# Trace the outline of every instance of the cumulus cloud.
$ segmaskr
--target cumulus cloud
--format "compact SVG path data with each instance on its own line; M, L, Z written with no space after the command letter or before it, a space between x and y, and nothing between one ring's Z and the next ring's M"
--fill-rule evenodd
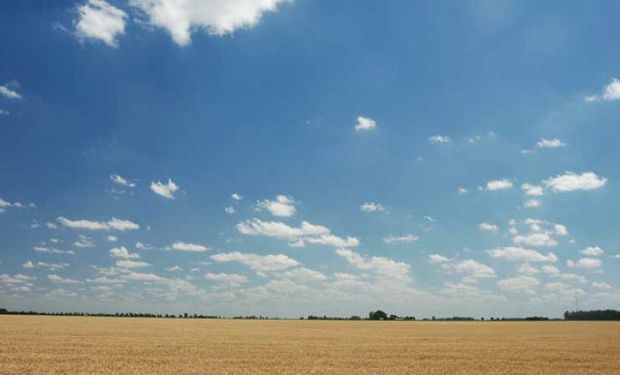
M524 190L526 195L529 196L540 196L544 195L544 190L542 186L525 183L521 186L522 190Z
M612 78L609 84L603 89L603 93L599 96L597 95L593 95L585 97L586 102L592 102L600 100L609 101L620 100L620 80L616 78Z
M155 182L151 182L150 188L154 193L163 197L167 199L174 199L174 193L179 190L179 186L170 179L167 180L169 181L165 184L159 181Z
M447 136L443 135L434 135L430 137L429 136L429 141L434 144L446 144L452 142L451 138Z
M90 248L95 247L95 244L92 238L90 238L84 235L79 235L78 237L78 241L74 242L74 246L75 246L79 248Z
M487 232L497 232L498 230L498 226L494 224L483 222L478 225L479 230Z
M370 202L366 202L359 206L360 211L367 212L380 212L385 211L385 207L380 204L381 203Z
M249 253L232 252L228 253L221 253L212 255L211 259L216 262L222 263L223 262L237 262L245 265L257 272L263 272L282 271L299 265L299 262L283 254L275 255L261 255Z
M129 0L131 4L143 12L152 26L160 27L166 30L177 44L183 46L190 44L192 31L205 30L210 34L220 36L233 33L236 29L251 28L258 24L265 13L276 11L278 6L288 0L229 0L225 1L217 0Z
M492 278L496 278L496 273L494 269L482 263L472 259L467 259L461 261L447 258L440 255L434 254L429 257L430 263L437 264L441 267L441 269L450 274L456 274L462 277L462 282L468 284L477 283L479 279Z
M594 288L606 290L613 289L613 287L609 284L605 282L592 282L592 287Z
M116 184L119 185L132 188L136 186L136 184L129 181L121 176L116 174L112 174L111 176L110 174L110 180Z
M369 118L361 116L357 117L357 123L354 128L357 131L363 131L374 130L376 127L376 121L370 118Z
M540 200L534 199L529 199L524 203L524 207L529 208L536 208L541 206L542 204Z
M234 274L220 273L216 274L212 273L205 274L205 278L208 280L227 283L234 284L242 284L248 282L248 278L244 275Z
M536 147L537 149L550 148L556 148L567 147L565 146L567 145L557 138L549 139L542 138L536 143Z
M390 235L384 238L383 237L383 242L387 244L404 243L412 243L418 240L420 238L419 237L412 234L406 234L404 235L398 236Z
M228 206L230 207L225 207L224 211L228 214L231 215L236 213L236 209L232 206Z
M536 247L547 246L555 246L559 243L555 240L554 240L548 232L542 233L531 233L527 235L517 235L512 238L512 240L515 244L522 245L532 246Z
M300 227L292 227L282 222L264 221L257 219L253 219L237 224L237 230L242 234L246 235L271 237L289 241L289 246L298 247L303 247L306 243L315 244L321 244L336 247L355 247L359 245L359 239L352 237L343 238L333 235L329 228L319 225L315 225L305 221L302 222Z
M277 195L275 200L265 200L257 202L256 206L257 210L265 210L269 211L273 215L279 217L290 217L295 215L296 211L295 202L293 198L283 195Z
M140 255L136 253L131 253L124 247L120 247L118 248L112 248L109 252L110 256L114 258L131 259L139 259Z
M441 263L445 263L451 261L451 259L442 255L438 254L430 254L428 258L430 263L437 264Z
M73 229L80 229L96 231L97 230L104 230L108 231L113 230L119 231L136 230L141 227L137 224L130 221L113 218L106 222L102 222L86 220L73 220L67 219L63 217L58 217L57 220L64 226Z
M531 263L538 262L548 262L552 263L557 262L558 258L554 254L550 252L546 255L544 255L536 251L519 247L502 247L498 248L487 250L487 252L491 257L496 258L502 259L510 261L531 262Z
M532 294L536 293L535 292L535 288L539 286L540 284L539 280L534 277L528 276L518 276L516 277L503 279L498 281L498 286L503 290L514 292L524 292Z
M589 258L585 257L587 258L582 258L576 261L569 260L568 259L566 263L569 268L574 268L593 269L598 268L602 265L602 261L599 259L593 258Z
M562 175L555 176L543 181L545 187L556 192L587 191L602 188L607 182L607 178L600 177L593 172L586 172L581 174L577 174L569 171Z
M208 247L200 244L198 244L188 243L179 241L174 243L169 247L169 249L178 251L195 252L204 252L208 250Z
M8 83L10 84L0 85L0 95L12 100L22 99L22 95L16 91L16 89L12 86L16 86L13 84Z
M237 193L233 193L231 196L231 199L234 201L238 201L236 202L243 200L243 196L242 196Z
M604 250L597 246L589 246L581 251L582 254L588 256L599 256L604 254Z
M123 259L115 261L116 266L122 268L140 268L149 266L151 264L144 262L140 261L136 261L128 259Z
M348 263L361 270L373 272L379 277L387 279L396 279L404 281L410 281L411 279L409 272L410 266L405 263L395 261L389 258L376 256L366 257L359 254L349 249L337 249L336 254L344 258Z
M117 47L117 37L124 34L125 30L127 14L123 10L116 7L103 0L89 0L87 3L78 7L78 18L75 24L75 34L80 40L91 39L99 40L112 47Z
M504 178L502 179L489 181L486 185L486 190L491 191L495 191L508 189L513 187L513 182L508 179Z
M54 283L65 284L81 284L82 282L78 280L68 278L64 278L56 274L50 274L47 276L48 280Z
M469 190L468 189L463 187L459 187L457 190L457 193L460 195L464 195L469 193Z

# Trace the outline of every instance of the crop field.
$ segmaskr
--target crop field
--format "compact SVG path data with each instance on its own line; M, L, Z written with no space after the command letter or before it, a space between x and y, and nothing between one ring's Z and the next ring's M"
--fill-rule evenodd
M272 321L116 318L11 316L0 316L0 374L91 374L95 373L176 374L231 374L324 373L377 374L445 373L456 374L568 374L620 374L620 323L602 322L415 322L327 321Z

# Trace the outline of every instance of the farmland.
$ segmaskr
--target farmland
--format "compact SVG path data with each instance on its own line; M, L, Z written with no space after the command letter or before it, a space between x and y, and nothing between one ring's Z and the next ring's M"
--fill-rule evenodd
M620 324L608 322L382 322L360 321L283 321L162 319L19 316L0 316L0 374L50 373L54 374L127 373L149 374L164 373L226 374L249 373L358 373L430 373L495 374L538 373L542 374L591 373L620 373Z

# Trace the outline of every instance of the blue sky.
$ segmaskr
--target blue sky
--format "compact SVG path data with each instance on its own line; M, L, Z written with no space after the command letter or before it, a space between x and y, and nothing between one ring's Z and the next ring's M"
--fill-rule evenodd
M558 1L396 1L248 0L219 1L123 0L5 2L0 8L0 132L0 299L7 308L40 310L190 312L215 314L330 315L362 314L378 308L401 315L558 316L578 301L582 308L617 308L620 303L619 190L620 51L614 26L620 7L612 2Z

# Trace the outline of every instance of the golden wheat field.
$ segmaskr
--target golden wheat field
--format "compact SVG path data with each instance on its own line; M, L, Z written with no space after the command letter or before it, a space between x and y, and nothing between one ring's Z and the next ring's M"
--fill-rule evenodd
M382 322L356 321L271 321L63 317L1 316L0 321L0 372L4 374L111 374L115 373L152 374L325 374L403 374L420 373L453 374L568 374L620 374L620 324L603 322Z

